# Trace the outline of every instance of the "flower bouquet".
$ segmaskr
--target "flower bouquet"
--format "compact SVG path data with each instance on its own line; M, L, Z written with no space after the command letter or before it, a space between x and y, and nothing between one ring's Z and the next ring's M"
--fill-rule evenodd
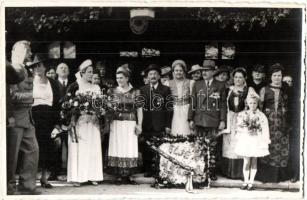
M248 133L251 135L257 135L259 131L260 133L261 131L261 125L259 117L255 115L250 116L246 111L243 117L242 124L239 125L242 127L246 127L248 129Z
M62 119L64 124L66 125L70 125L71 131L75 142L78 142L78 137L77 139L75 128L75 124L80 116L83 115L93 115L97 117L99 119L106 115L108 111L113 109L113 105L109 102L110 100L108 96L102 93L87 92L83 93L76 91L74 97L71 93L67 93L65 100L62 104L62 109L60 113Z

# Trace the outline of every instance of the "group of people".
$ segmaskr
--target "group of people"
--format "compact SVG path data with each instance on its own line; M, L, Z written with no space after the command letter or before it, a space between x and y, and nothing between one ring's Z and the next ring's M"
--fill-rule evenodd
M82 61L74 83L69 78L69 66L61 62L55 69L48 66L48 59L37 53L31 61L32 52L28 41L19 41L13 46L11 60L7 65L7 172L8 194L40 194L35 189L35 184L38 162L42 172L40 181L42 187L49 188L53 187L48 180L56 179L63 170L67 171L67 181L72 183L77 187L86 182L96 185L103 180L104 170L116 176L116 184L137 184L130 176L139 171L140 159L142 163L144 176L159 178L159 155L145 142L171 135L172 138L196 135L204 138L204 146L210 151L205 155L209 163L206 169L207 179L215 181L219 173L231 179L243 179L242 189L252 190L254 179L264 182L278 182L292 178L294 182L299 178L296 159L294 168L289 165L289 158L291 154L289 138L300 136L289 120L294 108L289 89L292 85L291 77L284 76L283 66L278 63L270 65L265 82L265 66L255 65L249 80L246 69L240 67L233 69L228 66L217 66L214 60L204 60L202 65L192 65L190 72L186 63L181 59L173 61L171 66L160 67L156 64L151 64L142 72L144 86L136 89L131 83L132 72L128 64L120 65L116 71L116 81L106 78L106 69L102 62L93 63L90 59ZM64 120L60 115L63 102L80 93L103 94L116 97L117 111L110 117L104 116L102 120L94 114L83 113L76 119ZM15 177L18 170L19 184L17 189ZM70 132L74 132L78 139L76 143ZM47 178L47 170L51 170L51 175ZM296 150L293 154L300 154Z

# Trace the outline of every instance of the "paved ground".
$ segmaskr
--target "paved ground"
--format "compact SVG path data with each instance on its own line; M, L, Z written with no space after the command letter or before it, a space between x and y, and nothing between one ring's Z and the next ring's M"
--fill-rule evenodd
M145 178L142 173L134 175L134 180L140 185L117 185L109 183L115 180L112 175L104 174L104 182L96 186L86 184L79 187L75 187L65 181L50 181L55 188L49 189L41 188L38 180L37 182L38 190L40 190L43 195L50 197L56 197L53 195L57 195L57 199L62 197L72 199L76 199L76 196L71 195L78 195L77 198L88 199L134 199L138 198L145 199L160 199L164 198L171 199L284 199L288 200L297 199L301 199L301 192L299 192L300 182L292 183L289 181L278 183L270 183L264 184L260 182L255 182L255 191L244 191L239 189L242 183L242 180L233 180L222 177L218 177L217 181L211 183L212 188L201 189L195 189L193 194L188 193L183 189L156 189L149 186L155 180L152 178ZM66 177L58 177L62 179Z
M276 190L263 190L258 189L253 191L244 191L237 188L214 188L214 187L207 189L195 189L193 194L188 193L183 189L158 189L152 188L149 184L131 185L121 185L119 186L111 184L101 184L97 186L86 185L79 187L61 186L63 187L55 187L52 189L47 189L37 188L42 191L44 195L65 195L65 197L71 197L71 195L78 195L78 199L79 198L89 199L89 195L91 195L90 199L94 198L119 199L131 199L140 198L144 199L148 198L153 199L160 199L164 198L171 199L213 199L288 199L286 200L295 199L301 199L301 195L300 192L296 192Z
M256 191L243 191L238 188L242 185L242 180L231 180L220 176L217 182L212 182L212 187L205 189L195 189L193 194L187 192L183 189L156 189L149 186L154 181L153 178L144 178L142 174L136 174L133 179L140 184L138 185L114 185L109 182L115 179L112 175L104 174L104 178L105 182L98 185L99 186L94 186L87 184L83 185L80 187L73 187L71 184L64 181L55 181L51 182L55 187L52 189L45 189L40 187L38 189L45 195L51 196L56 195L65 195L65 197L76 199L72 195L78 195L78 198L82 198L87 199L92 198L119 199L133 199L137 198L148 199L146 198L155 199L159 199L163 198L172 199L215 199L285 199L289 200L294 199L302 199L301 194L298 189L300 186L299 182L295 183L292 183L288 181L276 184L269 183L265 184L259 182L255 182ZM39 186L39 182L37 182Z

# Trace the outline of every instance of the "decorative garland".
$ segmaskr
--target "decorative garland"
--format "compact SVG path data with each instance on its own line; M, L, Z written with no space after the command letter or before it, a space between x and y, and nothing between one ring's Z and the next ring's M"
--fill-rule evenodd
M87 23L92 21L96 22L102 19L114 16L114 8L110 7L91 7L81 8L75 7L69 8L58 8L54 9L48 8L38 8L9 8L6 12L6 18L16 25L26 25L27 28L33 28L36 32L47 31L49 32L53 30L58 34L71 31L73 23ZM287 17L291 14L291 9L287 8L260 8L256 9L240 8L196 8L187 10L180 17L192 17L199 20L205 21L209 23L216 24L222 29L229 27L236 31L240 31L246 27L250 32L255 26L262 28L266 27L271 22L276 24L279 21ZM148 22L142 22L137 28L142 30L146 27ZM165 12L171 12L171 9L166 8ZM158 11L158 8L154 9Z
M185 185L185 190L190 193L193 193L193 175L204 176L204 172L200 172L200 171L193 168L178 160L160 149L158 147L164 143L168 143L172 144L175 143L192 142L196 142L202 144L201 146L205 145L204 140L205 142L205 138L200 136L194 135L190 135L185 137L181 136L171 136L169 135L165 137L154 137L149 140L146 141L147 145L159 155L165 158L171 162L172 163L182 168L183 169L188 171L186 184ZM210 164L209 162L210 158L209 147L205 150L208 155L207 165L208 169L210 168ZM162 183L164 187L169 188L170 188L174 186L171 184L165 183L167 184ZM207 187L210 187L210 177L208 173L207 175L208 179L208 183ZM164 182L159 176L157 181L157 178L155 184L161 185L159 184L159 180ZM197 183L195 187L202 187L205 185ZM175 184L176 187L181 187L184 185L180 184Z

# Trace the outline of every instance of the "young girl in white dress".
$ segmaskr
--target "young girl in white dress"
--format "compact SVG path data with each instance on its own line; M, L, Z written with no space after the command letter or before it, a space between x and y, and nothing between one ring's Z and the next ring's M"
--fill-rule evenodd
M253 185L254 179L257 172L257 157L263 157L269 154L269 149L270 139L268 121L264 113L261 112L258 108L258 103L260 99L258 95L254 92L250 92L247 97L246 101L249 108L250 109L240 112L237 119L237 134L238 140L235 149L235 153L240 156L244 158L243 170L244 182L241 189L253 190Z

